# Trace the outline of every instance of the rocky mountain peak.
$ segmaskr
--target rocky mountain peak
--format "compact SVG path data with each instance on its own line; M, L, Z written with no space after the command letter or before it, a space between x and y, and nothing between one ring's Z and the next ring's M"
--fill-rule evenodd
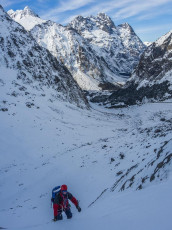
M77 31L82 32L87 30L90 31L96 28L104 31L110 34L113 33L112 29L116 29L116 27L114 23L111 18L104 13L100 13L96 16L92 16L88 17L78 16L72 21L68 25L68 27L72 27L76 29Z
M112 29L116 29L115 25L111 18L104 13L99 13L96 18L98 20L96 20L98 25L100 25L100 29L101 29L106 32L111 34L112 33Z
M27 6L22 10L18 10L14 11L15 10L9 10L8 13L12 18L19 16L21 17L19 18L22 18L27 16L40 17L38 15Z
M25 13L27 15L31 15L36 17L40 17L38 15L27 6L26 6L23 11L23 13Z
M81 33L87 30L90 31L92 30L94 26L92 21L91 21L89 17L84 17L80 15L78 16L67 25L67 28L72 28L74 29L81 34L83 34Z
M15 10L10 10L7 12L11 18L19 23L27 30L28 30L32 29L35 25L40 24L46 21L44 20L43 20L33 11L27 6L22 10L18 10L14 11Z
M135 58L137 60L136 63L137 65L137 62L141 53L143 52L146 47L144 44L136 34L132 27L127 23L125 23L117 26L117 28L119 35L120 36L124 46L127 50L129 50L131 56Z
M131 33L135 34L135 33L132 27L127 23L123 23L123 24L118 25L118 28L127 30Z
M110 25L114 26L114 22L112 20L107 14L101 12L97 14L97 19L101 20L101 21Z

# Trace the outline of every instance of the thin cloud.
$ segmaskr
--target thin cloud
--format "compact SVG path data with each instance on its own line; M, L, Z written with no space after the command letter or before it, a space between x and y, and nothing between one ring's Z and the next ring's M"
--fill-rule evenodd
M2 7L7 7L13 4L12 3L11 1L4 0L0 0L0 5L4 6Z
M115 18L120 19L128 18L134 16L135 16L141 13L151 10L151 11L157 7L161 6L167 3L172 2L171 0L147 0L141 3L139 1L139 3L135 1L134 4L131 4L123 8L116 12L115 17Z
M144 14L137 17L137 20L147 20L152 19L158 16L166 14L167 16L167 14L171 14L172 16L172 12L171 9L168 8L164 9L161 8L155 11L154 12L150 11L149 12Z
M61 0L59 7L58 5L55 9L51 10L47 13L41 16L45 17L43 18L48 18L48 19L53 17L58 13L63 13L67 11L69 11L76 10L89 4L95 2L95 0L70 0L63 2Z
M63 23L67 23L74 19L75 17L79 15L86 16L95 15L101 12L108 13L114 10L114 6L116 10L116 8L120 8L132 2L134 2L137 0L126 0L120 1L122 0L117 0L117 2L116 0L114 4L114 1L111 1L109 2L96 4L90 8L86 10L84 9L79 12L79 14L74 14L70 16L70 17L63 21Z
M164 24L166 25L151 26L143 28L136 29L134 30L138 33L150 33L151 31L151 34L154 30L154 32L162 30L162 29L164 30L168 29L166 30L168 31L170 27L172 30L172 25L170 24Z
M20 3L26 1L24 0L12 0L14 1L8 0L0 0L0 6L1 4L4 8L7 7Z
M147 17L151 17L153 18L164 13L169 13L169 8L168 11L162 12L158 7L162 6L170 2L172 2L172 0L145 0L145 1L141 3L140 1L138 4L138 0L117 0L115 1L111 1L104 3L98 3L92 2L91 7L90 7L86 9L81 9L77 14L78 15L86 16L93 15L94 15L100 12L103 12L108 14L111 15L112 19L117 20L119 20L137 16L138 20L142 20L146 19L146 15ZM74 14L67 18L62 21L65 23L67 23L76 16L76 11ZM63 9L63 10L68 8L60 8Z
M78 16L76 13L75 15L73 15L67 18L62 21L62 24L66 24L70 22Z

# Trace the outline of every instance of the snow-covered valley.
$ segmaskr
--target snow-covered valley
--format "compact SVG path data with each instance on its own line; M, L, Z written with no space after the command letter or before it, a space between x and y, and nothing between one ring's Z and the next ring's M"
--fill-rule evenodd
M172 182L170 161L172 156L172 109L170 103L164 103L144 104L121 109L108 110L93 104L90 110L80 109L74 105L58 100L50 100L49 90L44 94L28 85L26 90L30 92L30 101L34 100L33 105L27 104L28 94L23 95L22 91L15 96L7 93L13 86L9 82L14 80L15 72L9 70L8 77L1 79L0 85L1 89L0 126L0 199L1 204L0 213L0 226L9 229L80 229L104 229L105 225L111 229L117 229L170 230L172 225L170 219ZM82 212L78 213L72 205L73 219L52 223L53 213L50 202L51 196L51 190L54 186L66 183L69 190L79 200Z
M172 150L172 129L171 46L172 37L171 32L158 40L147 48L139 61L139 56L145 48L128 22L117 27L107 15L101 13L94 17L84 17L78 16L72 23L65 27L56 23L42 20L27 7L20 11L9 11L10 16L0 7L0 156L0 229L34 229L39 230L56 229L69 230L84 229L96 229L101 230L105 228L121 230L171 230L171 214L172 172L171 168ZM53 222L53 209L51 203L51 192L53 187L67 183L69 191L79 200L82 211L79 214L72 204L73 219L68 220L65 215L63 221ZM129 72L138 61L139 63L130 79L134 81L127 88L121 84L113 85L111 80L117 72L120 77ZM91 90L89 92L81 89Z

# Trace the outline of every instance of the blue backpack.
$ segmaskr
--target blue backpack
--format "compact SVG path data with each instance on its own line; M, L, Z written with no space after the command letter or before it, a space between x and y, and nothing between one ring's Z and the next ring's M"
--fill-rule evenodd
M57 186L53 188L52 191L52 198L54 199L57 193L58 194L60 192L61 188L61 186Z

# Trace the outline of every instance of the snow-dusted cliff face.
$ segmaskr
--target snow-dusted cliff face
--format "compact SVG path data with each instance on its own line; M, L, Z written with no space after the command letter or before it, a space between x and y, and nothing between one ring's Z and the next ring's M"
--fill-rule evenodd
M118 25L117 29L118 29L119 34L125 49L128 50L130 55L133 59L133 66L134 66L139 63L138 62L140 55L144 50L145 48L145 46L138 36L136 34L133 29L128 23L123 23L125 24Z
M69 72L64 65L60 64L57 60L49 51L42 47L38 45L34 39L29 32L28 32L21 26L10 18L10 16L0 6L0 23L1 27L0 34L0 68L7 69L12 69L16 71L17 75L16 79L12 83L12 85L16 86L16 92L7 92L16 96L21 92L25 96L29 95L29 92L27 92L27 86L34 88L45 93L44 91L45 87L47 89L47 93L51 95L51 100L55 100L58 98L62 100L68 101L77 105L81 107L86 107L88 106L85 98L81 90L74 80ZM4 74L1 73L1 82L5 85L6 78ZM10 90L14 90L14 86L13 89Z
M64 27L54 22L49 21L36 26L31 30L32 34L37 41L40 45L46 48L60 61L67 67L75 79L82 89L89 90L100 90L99 84L107 82L116 82L120 80L113 70L108 67L107 61L99 56L92 48L87 40L80 35L73 29Z
M125 30L127 34L131 29L125 28L122 31L114 25L113 21L106 15L101 13L94 17L90 17L84 18L79 16L65 27L56 23L49 21L43 23L42 21L38 25L38 16L34 14L31 15L32 17L30 29L31 33L40 45L46 48L59 60L68 68L74 78L82 89L89 90L111 89L115 88L112 84L118 85L118 83L125 82L128 78L131 72L138 61L139 54L143 51L144 47L143 43L139 39L135 39L132 31L132 37L129 33L127 37L128 42L124 43L124 39L123 35ZM17 21L27 28L28 30L30 22L26 16L23 18L28 22L24 24L20 19ZM24 13L16 11L14 19L15 21L21 14L24 15ZM32 29L31 29L35 23L36 26ZM137 41L140 43L136 45Z
M138 65L137 66L130 79L126 84L125 88L119 90L113 93L108 100L111 106L118 106L119 104L123 106L135 104L139 101L150 99L151 101L158 100L163 100L167 99L172 98L172 31L170 31L155 42L148 46L144 53L142 55Z
M141 57L140 61L137 67L132 76L132 80L134 79L136 83L139 83L141 87L142 86L149 84L161 83L163 81L168 80L171 84L172 82L172 77L171 79L172 69L172 31L170 31L155 42L147 48ZM147 84L143 84L146 83L147 81Z
M139 56L143 51L145 47L141 40L137 36L134 32L132 28L127 23L116 27L110 17L103 13L99 13L96 17L92 16L86 17L79 16L72 21L68 26L73 28L91 43L92 47L98 54L101 57L109 61L107 61L109 68L112 68L114 72L118 73L119 76L121 74L126 75L132 72L133 68L139 60Z
M46 21L44 20L43 20L36 14L27 6L23 9L25 10L15 10L17 11L10 10L7 12L13 20L14 20L19 23L27 30L28 30L32 29L35 25L40 24Z

